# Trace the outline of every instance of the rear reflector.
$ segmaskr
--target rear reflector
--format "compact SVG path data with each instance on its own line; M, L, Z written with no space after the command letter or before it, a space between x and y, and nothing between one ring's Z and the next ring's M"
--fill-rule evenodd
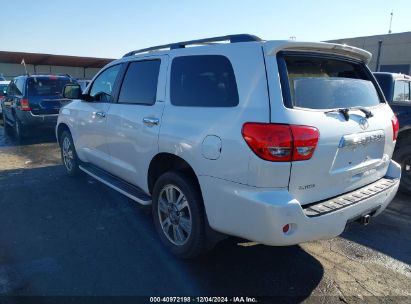
M264 160L280 162L307 160L311 158L317 145L319 137L319 133L317 129L313 127L294 125L277 124L255 123L246 123L243 125L242 134L244 139L255 154Z
M399 122L396 116L394 115L391 119L393 131L393 141L397 141L396 140L398 136L400 125L399 127Z
M24 111L30 111L29 100L26 98L22 99L20 101L21 110Z

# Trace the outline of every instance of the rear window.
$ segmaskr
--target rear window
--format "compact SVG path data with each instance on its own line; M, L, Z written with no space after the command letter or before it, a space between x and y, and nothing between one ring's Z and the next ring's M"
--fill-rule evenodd
M71 79L63 77L52 77L48 78L42 77L33 77L28 79L28 96L51 96L62 95L63 88L66 84L71 83Z
M285 85L282 78L283 90L289 90L287 97L289 105L296 107L314 109L328 109L354 107L362 106L367 107L378 105L381 101L371 77L362 64L341 59L326 58L308 55L293 55L284 54L281 58L285 66L286 71L282 73L282 76L287 78Z
M178 106L205 107L233 107L238 105L239 100L234 72L231 63L225 56L217 55L200 55L196 56L186 56L174 58L171 69L171 83L170 88L171 104Z

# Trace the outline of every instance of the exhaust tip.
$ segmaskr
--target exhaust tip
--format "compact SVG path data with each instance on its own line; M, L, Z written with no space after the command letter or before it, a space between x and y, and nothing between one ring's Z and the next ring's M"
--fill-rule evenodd
M368 213L367 215L362 216L359 220L360 223L365 226L369 224L370 222L371 217Z

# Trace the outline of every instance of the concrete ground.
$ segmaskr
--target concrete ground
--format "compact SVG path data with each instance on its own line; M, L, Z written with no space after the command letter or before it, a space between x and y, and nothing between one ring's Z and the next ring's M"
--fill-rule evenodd
M295 301L349 303L372 302L411 303L411 198L402 194L398 195L386 211L365 227L355 223L340 237L330 240L312 242L292 247L270 247L245 243L233 238L223 241L208 255L193 261L178 260L163 249L155 232L149 210L141 207L112 190L88 177L72 178L66 176L60 161L59 149L54 140L53 132L36 134L36 139L18 144L0 128L0 296L21 295L59 296L63 295L102 296L158 295L171 296L195 295L258 296L275 296L292 297Z

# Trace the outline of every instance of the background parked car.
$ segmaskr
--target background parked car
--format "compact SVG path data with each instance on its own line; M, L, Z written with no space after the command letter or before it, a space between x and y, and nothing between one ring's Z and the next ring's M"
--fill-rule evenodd
M374 74L386 98L398 119L399 120L400 128L397 142L393 157L397 162L401 164L402 170L402 175L400 189L405 192L411 193L411 95L410 97L411 76L402 74L379 72L374 73Z
M7 88L10 82L11 81L0 80L0 104L1 104L2 100L3 101L5 93L7 92ZM0 114L2 117L2 107L0 106Z
M3 121L6 132L9 132L13 127L15 136L19 140L25 135L29 135L29 131L28 127L48 127L53 128L57 122L57 118L60 107L70 100L62 98L62 92L64 85L76 82L68 75L26 75L14 78L10 83L7 90L6 95L1 105L3 109Z

